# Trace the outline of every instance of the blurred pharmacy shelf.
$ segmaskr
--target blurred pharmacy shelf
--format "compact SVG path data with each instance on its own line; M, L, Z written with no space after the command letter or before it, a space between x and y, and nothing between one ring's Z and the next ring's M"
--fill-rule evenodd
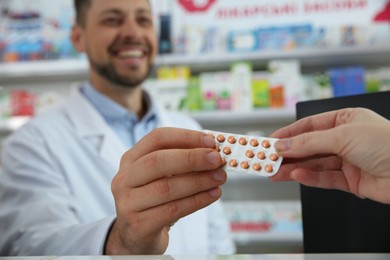
M258 109L250 111L210 111L188 112L187 114L197 120L201 125L214 126L230 125L250 124L254 123L259 124L282 123L288 123L295 120L295 109L282 108L278 109L271 109L266 108L262 109ZM16 117L11 117L0 119L0 132L10 132L15 130L31 118L27 116L14 116Z
M158 60L158 65L183 65L190 66L192 71L200 71L223 68L233 62L242 61L248 61L255 65L266 65L272 59L299 59L303 67L312 66L318 66L322 67L333 66L338 66L356 63L388 64L390 55L390 46L386 45L382 46L360 47L342 47L329 49L323 48L307 48L288 50L265 50L260 52L234 53L211 54L203 55L196 54L190 55L172 55L160 56Z
M295 108L265 108L261 109L257 109L248 111L208 111L192 112L188 114L200 123L200 124L210 126L230 125L245 124L250 124L254 123L259 124L282 123L289 123L295 120Z
M301 245L303 242L303 233L299 232L293 233L287 233L289 232L283 233L275 233L269 232L271 233L263 234L257 234L247 235L233 234L233 239L239 244L243 244L245 245L251 243L281 243L286 244Z
M241 201L224 201L225 212L229 221L234 240L239 244L260 243L276 243L294 245L301 245L303 240L303 236L301 210L301 205L299 201L288 201L284 200L274 201L259 201L243 200Z
M327 49L314 48L312 49L307 48L303 49L286 50L282 51L278 50L267 50L259 52L237 53L206 54L202 55L196 54L188 55L170 54L157 57L156 66L189 66L192 71L206 71L212 69L225 69L229 68L231 63L242 61L248 61L255 65L266 65L270 59L299 59L303 67L314 66L319 66L323 67L330 66L338 66L355 63L374 64L389 64L390 50L390 46L374 46L370 47L347 47ZM0 80L10 80L21 77L32 78L59 76L75 76L86 75L88 70L88 65L86 59L78 59L76 60L65 60L43 61L8 63L0 63Z
M88 69L88 65L86 60L80 59L75 60L69 59L70 60L36 61L25 62L5 63L0 63L0 81L9 80L21 78L27 78L31 79L43 77L76 76L86 74Z

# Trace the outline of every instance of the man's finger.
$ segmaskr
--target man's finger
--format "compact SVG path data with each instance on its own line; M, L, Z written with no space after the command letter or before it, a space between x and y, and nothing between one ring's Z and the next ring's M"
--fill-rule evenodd
M200 172L178 175L160 179L154 182L132 190L132 199L136 201L143 201L142 205L139 205L139 208L134 208L135 211L142 211L160 205L194 195L200 192L216 188L223 184L227 180L226 172L221 168L214 171ZM148 200L145 200L146 196Z
M296 169L302 169L309 170L315 172L319 172L327 170L327 171L332 170L338 170L342 167L342 162L338 156L331 155L329 156L324 155L320 157L307 158L303 159L285 158L277 174L271 177L270 176L270 180L275 181L288 181L292 180L290 174L290 173Z
M122 162L125 157L126 163L130 163L140 158L141 157L154 151L166 149L179 149L202 148L215 148L215 142L213 138L209 135L204 132L186 129L178 128L159 128L144 137L132 148L126 152L122 158Z
M350 192L348 183L346 179L344 174L340 170L326 171L318 172L305 169L297 169L290 173L290 177L297 182L307 186L319 188L330 189L335 189L343 191Z
M194 172L199 172L216 169L222 166L223 161L220 155L215 149L198 148L196 149L173 149L156 151L148 154L142 157L132 164L132 166L122 170L129 173L126 179L126 184L130 187L137 187L145 185L161 178L179 174Z
M159 230L161 227L168 226L172 223L209 205L213 203L219 199L221 195L221 191L219 187L211 190L201 192L195 195L191 196L178 200L172 201L156 207L140 212L139 218L148 222L145 225L146 230L142 231L146 233L150 232L151 233L156 230Z
M342 117L348 111L344 110L340 110L336 112L334 111L326 112L319 114L303 118L289 125L278 130L271 134L271 137L276 138L286 138L302 134L303 133L324 130L334 128L338 117Z
M290 138L282 139L278 140L275 144L275 148L280 155L287 158L301 158L323 154L336 154L342 148L338 147L342 144L340 138L345 138L343 131L332 129L324 131L319 131L304 133Z

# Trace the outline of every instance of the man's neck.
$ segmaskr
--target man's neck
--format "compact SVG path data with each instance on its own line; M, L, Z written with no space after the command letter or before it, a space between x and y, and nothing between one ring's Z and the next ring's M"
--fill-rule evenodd
M122 106L128 110L133 112L137 114L138 118L142 118L146 111L145 105L143 101L143 97L142 90L141 86L136 87L132 88L128 88L121 86L115 85L105 80L95 80L91 79L91 83L92 87L96 89L96 90L109 98Z

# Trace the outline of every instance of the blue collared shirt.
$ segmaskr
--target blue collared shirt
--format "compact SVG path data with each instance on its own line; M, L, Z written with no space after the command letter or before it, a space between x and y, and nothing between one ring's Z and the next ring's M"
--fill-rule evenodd
M147 108L146 114L140 120L134 112L128 110L99 92L91 86L90 82L86 82L82 87L81 90L83 94L103 117L109 126L117 133L119 137L128 148L132 147L137 142L145 135L147 134L157 127L157 115L155 106L153 106L150 98L146 92L143 92L143 101Z

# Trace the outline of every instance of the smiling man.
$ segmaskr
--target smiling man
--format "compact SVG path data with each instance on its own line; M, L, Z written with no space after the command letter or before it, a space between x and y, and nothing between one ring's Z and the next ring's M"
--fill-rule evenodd
M200 126L191 119L177 113L169 113L158 107L141 86L149 74L155 58L158 44L149 0L75 0L77 18L71 36L76 50L86 53L90 64L89 81L73 86L68 102L36 117L6 139L3 143L1 161L3 170L0 181L0 255L59 255L138 254L230 254L234 252L234 244L229 233L229 227L219 200L221 193L220 186L226 182L226 173L221 167L223 161L214 148L215 144L211 137L199 131Z
M147 1L111 1L101 4L99 0L91 1L76 1L77 15L77 22L72 31L72 38L75 48L81 52L86 52L90 65L90 79L91 83L96 90L117 102L124 107L136 113L139 117L143 116L145 106L142 103L142 89L139 87L149 74L154 62L158 48L157 37L153 22L153 18L149 2Z

